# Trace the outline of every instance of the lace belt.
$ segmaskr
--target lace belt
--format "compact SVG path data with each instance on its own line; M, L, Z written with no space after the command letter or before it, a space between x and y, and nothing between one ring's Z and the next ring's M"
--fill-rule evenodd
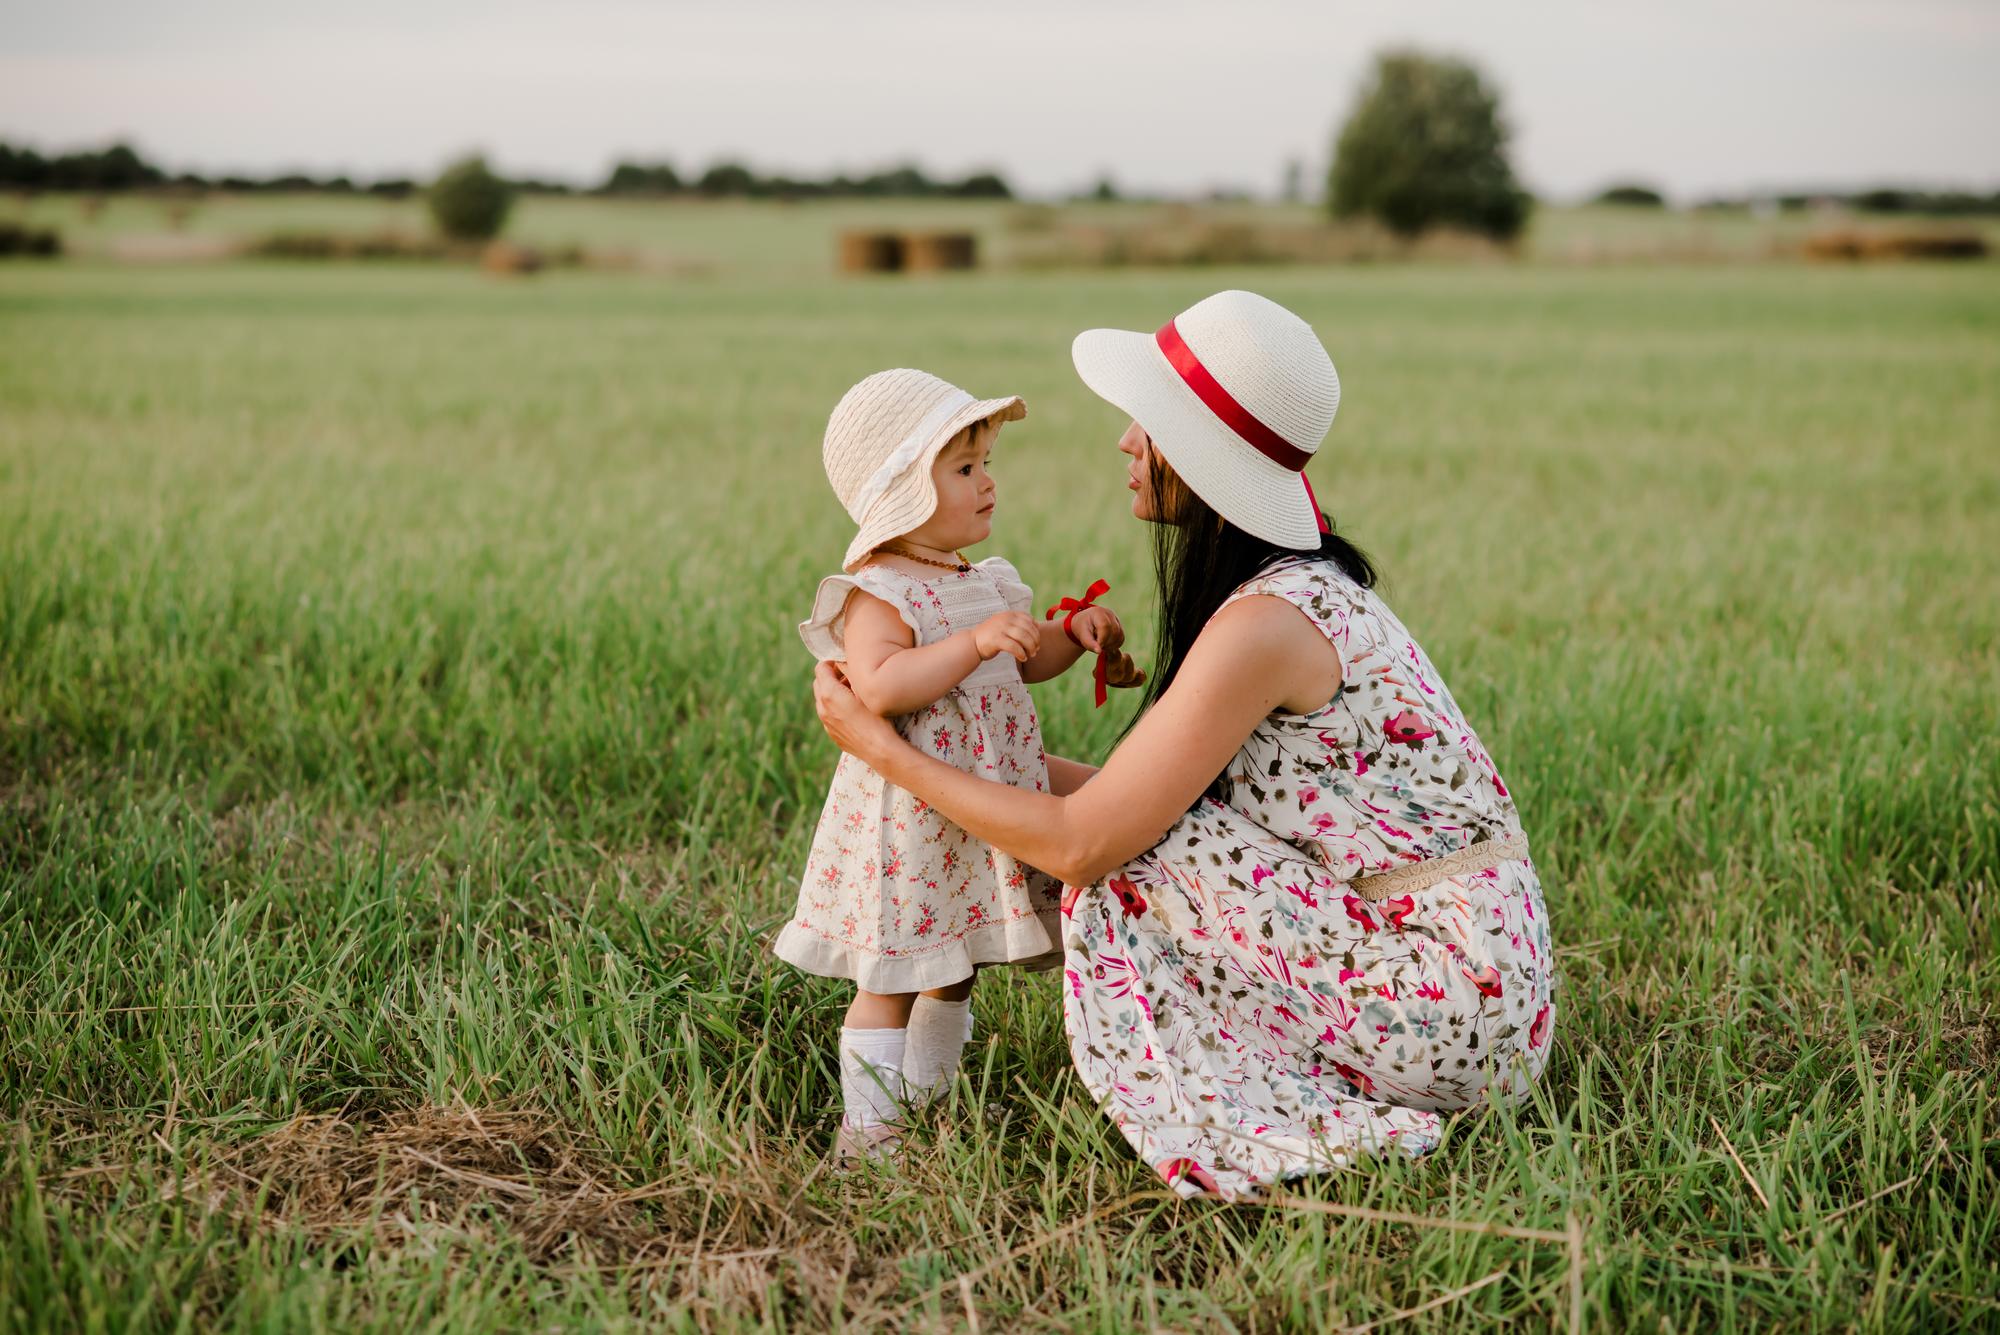
M1358 877L1349 882L1352 893L1365 901L1374 902L1399 893L1414 893L1455 877L1478 873L1510 860L1523 859L1528 856L1528 842L1524 835L1512 834L1502 839L1486 841L1466 846L1443 856L1400 866L1385 872Z

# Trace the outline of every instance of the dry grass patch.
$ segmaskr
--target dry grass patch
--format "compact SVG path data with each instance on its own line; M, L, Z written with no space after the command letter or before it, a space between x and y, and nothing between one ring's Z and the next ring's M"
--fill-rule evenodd
M308 1114L219 1153L199 1189L240 1218L263 1215L298 1226L325 1243L365 1238L377 1247L394 1248L444 1233L488 1242L508 1233L537 1264L579 1258L614 1263L646 1255L664 1241L645 1209L650 1193L618 1186L616 1174L557 1120L537 1112L423 1107L352 1118Z
M551 1275L597 1273L695 1315L770 1318L780 1312L810 1324L893 1310L904 1281L892 1252L860 1241L868 1191L829 1210L805 1198L817 1168L800 1177L797 1160L756 1139L721 1147L715 1168L682 1167L655 1181L631 1185L606 1151L557 1117L535 1110L433 1106L301 1116L245 1138L228 1139L225 1122L166 1118L114 1119L76 1106L42 1104L25 1111L16 1129L52 1151L34 1173L41 1197L91 1213L115 1214L145 1196L191 1204L243 1234L297 1230L337 1268L394 1266L403 1255L468 1257L509 1248ZM0 1202L19 1188L17 1158L0 1173Z

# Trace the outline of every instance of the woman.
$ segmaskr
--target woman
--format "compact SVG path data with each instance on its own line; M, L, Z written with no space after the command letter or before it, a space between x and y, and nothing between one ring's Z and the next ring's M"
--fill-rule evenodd
M819 716L837 744L992 845L1065 883L1066 1023L1076 1070L1138 1152L1180 1193L1239 1197L1277 1180L1393 1149L1420 1154L1438 1143L1441 1113L1519 1096L1541 1073L1550 1047L1553 965L1542 894L1507 788L1430 662L1376 593L1371 563L1331 529L1302 474L1338 408L1339 378L1312 329L1284 308L1248 292L1220 292L1148 335L1098 329L1077 337L1072 354L1085 384L1134 419L1122 437L1136 517L1156 524L1162 643L1146 710L1100 770L1051 756L1052 795L993 785L919 753L856 702L833 665L821 664L814 685Z

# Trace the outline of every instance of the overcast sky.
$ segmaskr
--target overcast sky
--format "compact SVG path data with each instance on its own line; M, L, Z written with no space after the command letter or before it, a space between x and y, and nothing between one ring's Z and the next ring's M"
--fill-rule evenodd
M1557 198L1586 193L1617 177L1651 180L1681 198L1746 188L1890 181L2000 187L2000 0L1215 0L995 0L977 5L944 0L572 0L537 5L495 0L0 0L0 137L60 150L126 137L172 170L428 175L456 152L482 147L503 171L596 181L618 156L668 159L684 172L730 155L759 167L813 174L914 160L940 174L993 165L1031 193L1078 189L1108 169L1123 186L1182 191L1223 185L1275 192L1288 160L1303 159L1316 190L1332 138L1374 52L1401 42L1470 57L1500 86L1524 182Z

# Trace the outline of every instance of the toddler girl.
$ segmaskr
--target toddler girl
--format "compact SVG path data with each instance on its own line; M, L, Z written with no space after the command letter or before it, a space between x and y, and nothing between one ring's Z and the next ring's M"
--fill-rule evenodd
M900 368L871 375L849 390L831 414L822 450L828 478L859 530L844 556L843 573L822 580L801 636L817 658L839 661L855 694L920 749L970 772L1037 791L1051 788L1036 713L1024 683L1050 679L1068 669L1087 648L1100 654L1100 681L1133 686L1143 677L1121 651L1123 627L1109 610L1070 599L1063 619L1035 620L1030 590L1004 558L967 563L957 550L989 537L996 493L986 462L1001 424L1026 415L1019 397L980 400L925 372ZM971 1030L969 998L976 967L999 963L1052 965L1061 958L1059 886L1052 878L986 846L852 757L842 754L817 828L794 915L774 942L775 954L804 970L856 983L839 1046L844 1112L835 1152L842 1158L893 1154L901 1106L928 1098L952 1079Z

